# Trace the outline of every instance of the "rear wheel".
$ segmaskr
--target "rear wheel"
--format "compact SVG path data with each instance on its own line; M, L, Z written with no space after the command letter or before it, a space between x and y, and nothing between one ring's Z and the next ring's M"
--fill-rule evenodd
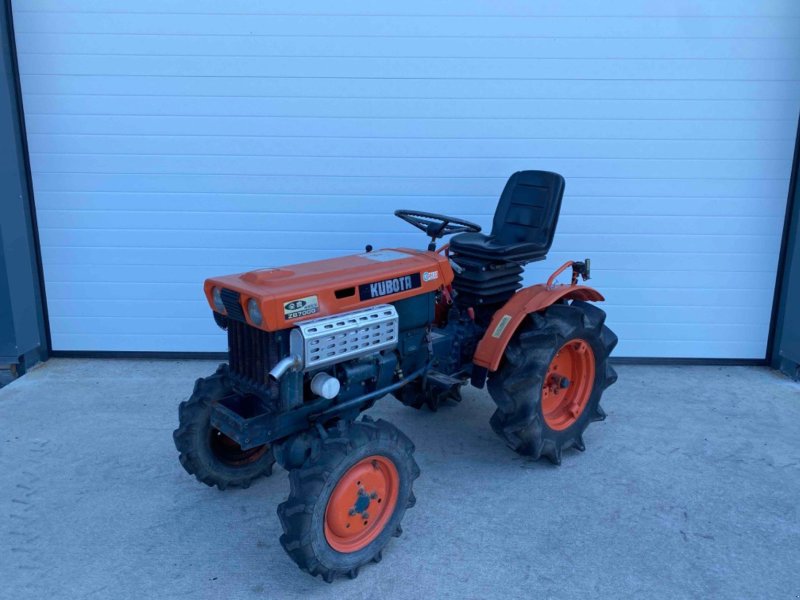
M537 459L544 456L556 464L560 463L563 450L573 448L584 450L583 433L590 422L605 419L605 414L599 404L603 390L616 381L616 373L608 363L608 356L617 343L617 337L604 323L606 313L592 304L574 300L571 304L557 304L531 316L523 323L507 346L501 366L489 379L488 389L498 407L491 419L492 428L517 452Z
M181 464L185 470L207 485L217 487L221 490L231 487L246 488L257 478L270 475L275 461L271 447L265 444L245 451L233 440L210 425L210 419L212 404L230 394L231 389L223 368L210 377L198 379L191 397L179 405L179 427L172 433Z
M360 422L348 424L343 420L316 442L309 457L301 468L290 470L291 491L288 499L277 508L284 531L280 541L287 553L301 569L313 575L320 575L328 582L341 575L355 577L364 564L381 561L383 549L392 537L401 534L400 524L405 512L415 501L412 489L413 481L419 476L419 469L413 458L414 446L406 436L389 423L364 417Z

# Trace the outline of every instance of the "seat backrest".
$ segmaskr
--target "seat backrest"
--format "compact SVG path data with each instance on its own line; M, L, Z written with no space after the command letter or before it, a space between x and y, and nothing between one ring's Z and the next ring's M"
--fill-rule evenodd
M491 235L501 244L530 243L536 244L544 252L548 251L552 243L556 227L565 186L565 179L560 175L553 172L529 170L516 172L509 179L500 198L494 217Z

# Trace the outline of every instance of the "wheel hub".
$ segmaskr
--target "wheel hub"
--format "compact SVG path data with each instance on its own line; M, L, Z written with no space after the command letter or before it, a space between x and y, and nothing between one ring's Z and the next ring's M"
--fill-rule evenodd
M360 514L364 518L368 518L367 514L367 510L370 504L371 499L378 499L378 493L375 491L370 494L361 486L358 491L358 496L355 504L349 514L351 515Z
M326 540L333 549L342 552L355 552L365 547L379 535L393 514L399 491L399 475L393 462L386 457L377 455L365 458L353 465L337 483L330 495L326 509L324 527Z
M591 395L595 376L595 357L591 346L583 339L575 338L564 343L555 354L548 368L542 388L542 410L546 424L553 430L563 430L575 423L582 414Z

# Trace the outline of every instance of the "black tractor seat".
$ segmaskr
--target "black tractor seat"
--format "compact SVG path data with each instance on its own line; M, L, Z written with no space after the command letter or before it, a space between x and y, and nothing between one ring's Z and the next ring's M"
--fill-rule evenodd
M511 262L521 264L544 259L552 243L556 227L565 186L565 179L554 171L517 171L509 179L501 195L494 217L491 233L487 235L480 233L462 233L450 239L450 251L459 256L493 262Z

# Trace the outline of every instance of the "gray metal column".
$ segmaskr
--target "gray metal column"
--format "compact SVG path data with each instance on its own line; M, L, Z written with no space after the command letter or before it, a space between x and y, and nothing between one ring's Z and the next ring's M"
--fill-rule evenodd
M0 0L0 51L2 55L0 62L0 367L7 366L20 373L33 363L47 358L48 350L45 309L41 284L41 273L27 159L27 152L19 91L19 86L9 0Z
M800 205L800 186L798 186L798 171L800 167L800 126L799 128L791 182L784 241L783 256L777 291L777 310L771 360L772 366L795 378L800 378Z

